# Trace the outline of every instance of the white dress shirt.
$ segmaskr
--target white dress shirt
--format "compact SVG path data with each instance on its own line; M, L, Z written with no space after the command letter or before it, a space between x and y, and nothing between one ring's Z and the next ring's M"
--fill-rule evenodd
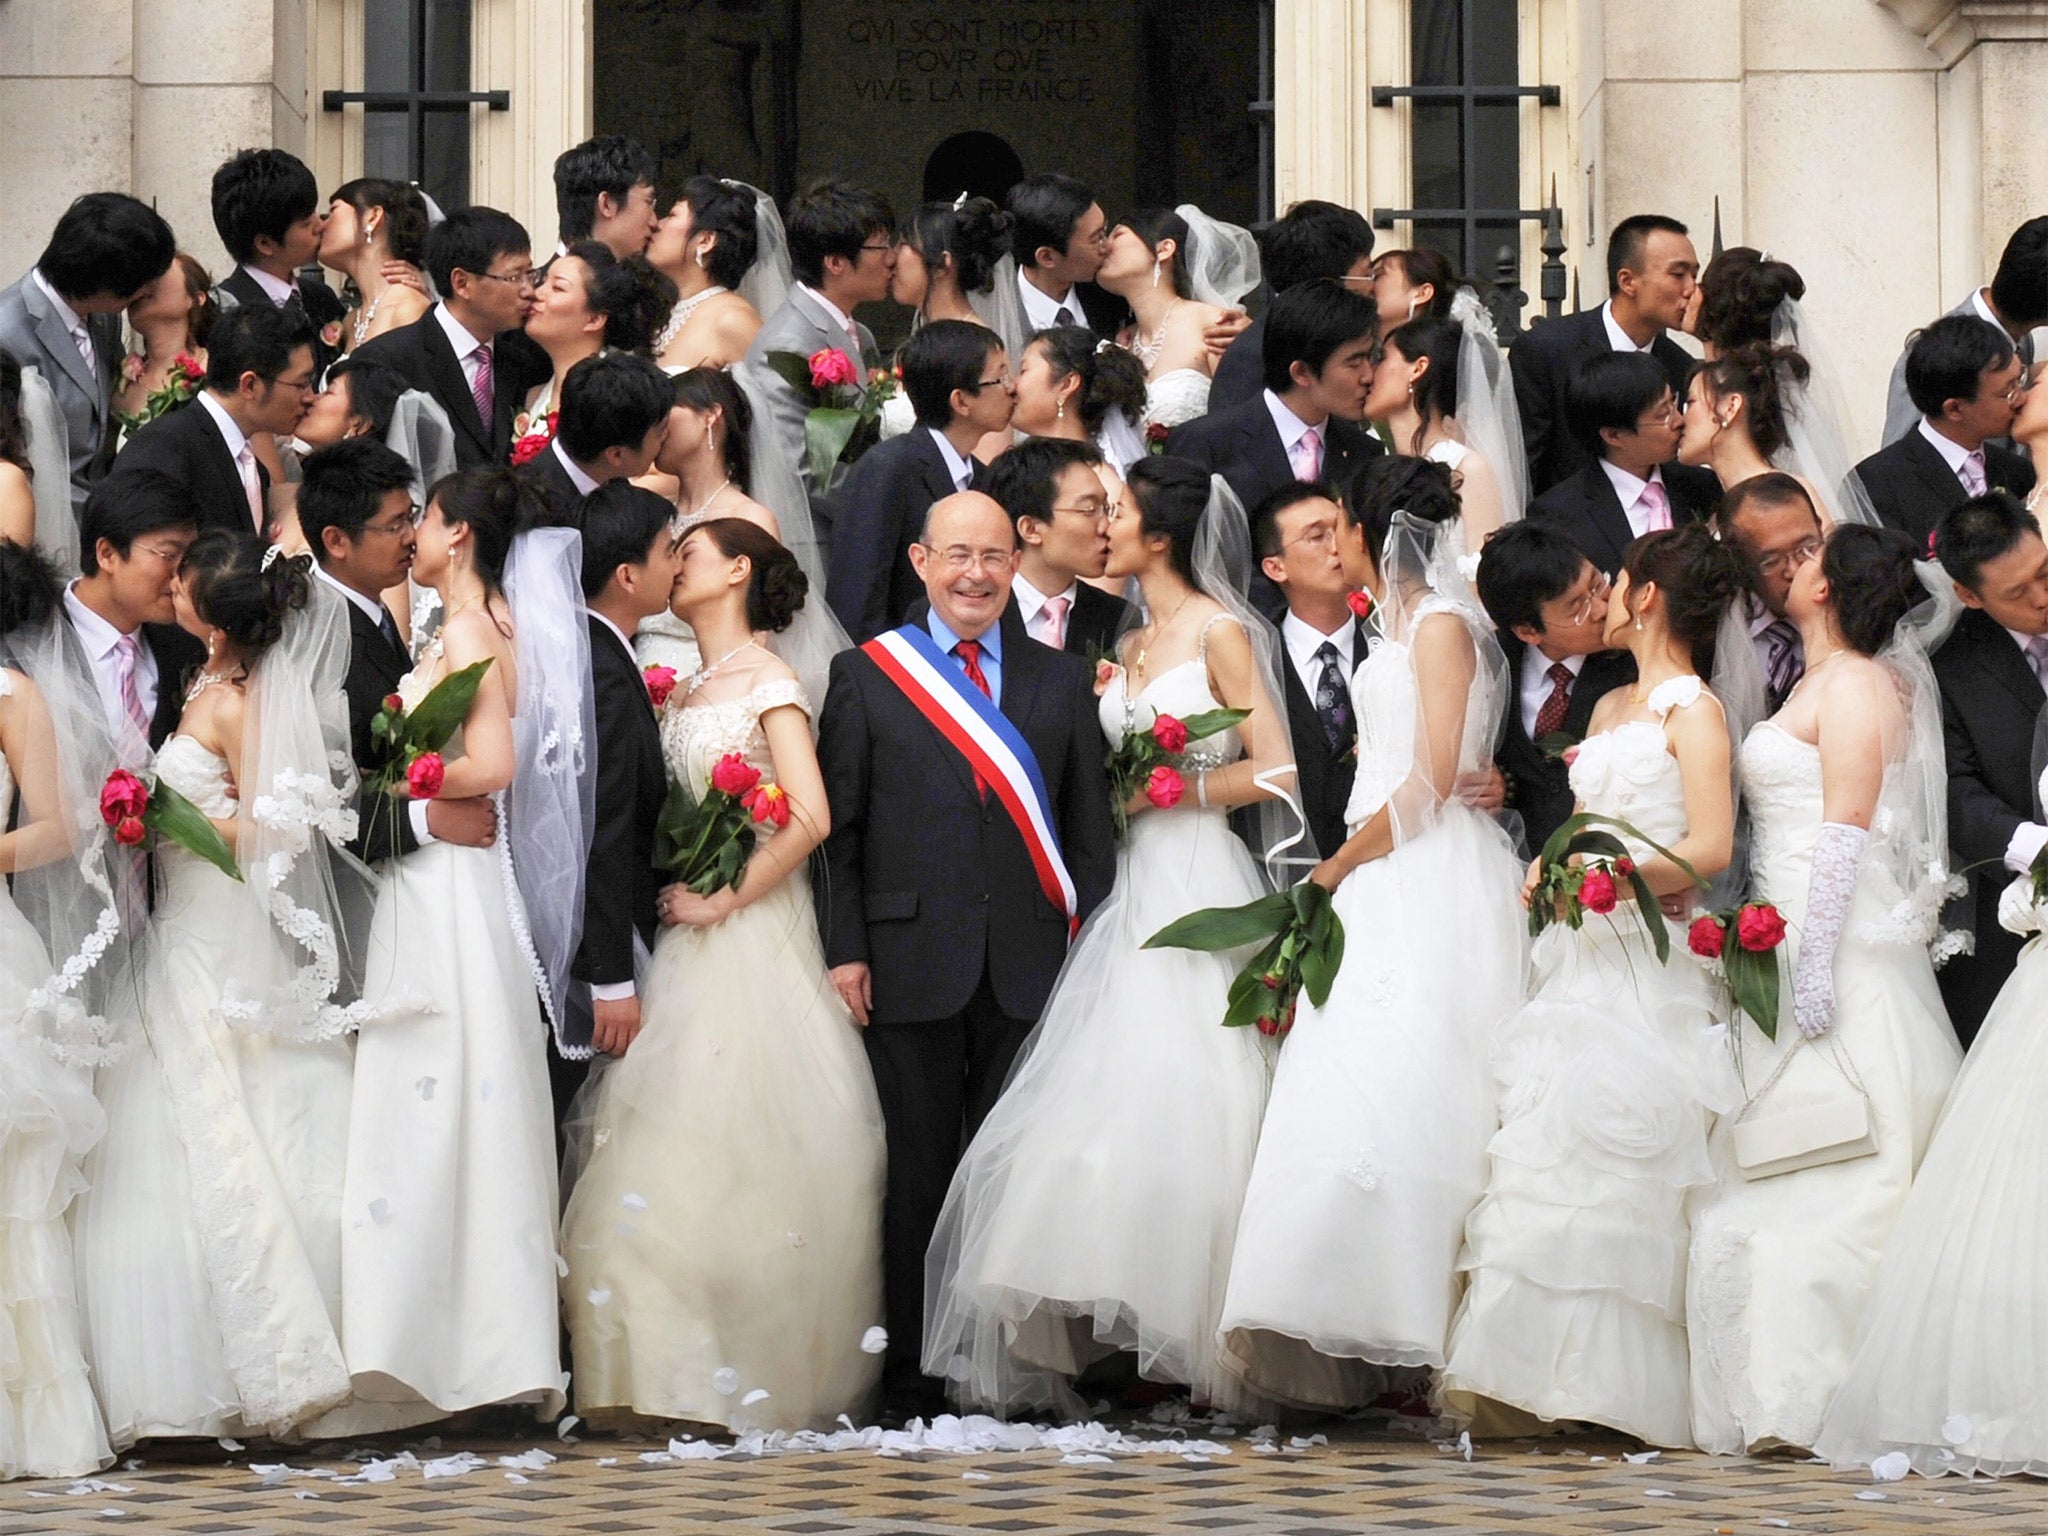
M848 340L849 359L858 370L865 368L855 321L821 291L807 284L799 283L798 287L820 306L839 328Z
M625 1001L637 996L636 983L632 980L614 983L591 983L589 988L591 997L594 1001ZM616 636L629 655L634 655L634 648L628 636L605 615L593 609L586 608L585 613L591 618L602 624Z
M82 602L76 595L74 580L64 591L65 610L94 668L95 678L111 731L117 742L132 728L122 701L117 654L123 636L121 631ZM148 645L138 643L134 671L135 689L144 717L154 719L158 699L159 678L157 660Z
M2048 825L2024 820L2015 829L2004 855L2005 866L2015 874L2026 874L2043 847L2048 845ZM2029 646L2037 637L2008 629L2007 633L2018 647L2031 671L2033 667Z
M1048 602L1056 598L1064 598L1067 603L1065 614L1067 624L1071 629L1079 580L1071 581L1062 592L1051 594L1042 593L1020 573L1013 578L1012 588L1027 634L1033 639L1048 645L1054 644L1048 635L1049 617L1045 610Z
M367 597L342 583L316 561L313 568L315 577L337 592L375 625L381 629L389 614L380 602ZM437 840L428 828L428 812L431 802L408 799L406 803L408 821L420 846L427 846Z
M1320 648L1327 643L1336 648L1342 673L1348 681L1355 665L1356 622L1348 616L1335 632L1325 634L1289 609L1281 622L1281 636L1290 661L1308 699L1314 704L1322 674L1322 663L1316 658Z
M568 475L580 495L587 496L599 487L600 483L582 470L566 452L558 436L550 441L550 450Z
M89 371L97 378L100 372L89 329L83 317L78 315L37 268L33 268L31 274L37 286L52 305L58 319L62 322L81 355Z
M1661 479L1661 467L1653 467L1650 477L1645 480L1603 458L1599 461L1616 493L1634 536L1640 537L1650 530L1648 522L1649 509L1644 503L1643 498L1648 485L1655 484L1665 491L1666 511L1670 510L1669 494Z
M1295 465L1297 457L1297 446L1308 431L1315 430L1324 437L1324 448L1327 449L1326 433L1327 419L1320 423L1305 422L1292 411L1273 390L1268 389L1261 392L1291 466Z
M1970 456L1970 451L1935 429L1923 415L1917 424L1918 433L1934 447L1958 482L1968 491L1968 484L1963 475L1963 466ZM1979 472L1984 473L1984 461L1981 449L1977 452Z
M277 307L282 308L288 304L296 289L295 284L258 268L243 264L242 269Z
M436 305L433 311L441 325L464 375L465 380L473 397L480 362L478 354L488 347L490 343L477 337L449 312L446 305Z
M1533 743L1538 715L1554 690L1555 685L1548 671L1556 663L1535 646L1527 646L1524 651L1518 683L1518 698L1524 731ZM1576 681L1581 673L1587 658L1581 654L1559 659Z
M1623 353L1636 352L1651 353L1656 337L1652 337L1651 343L1639 346L1614 318L1612 300L1603 303L1600 311L1606 336L1613 351Z
M956 492L968 490L973 474L973 466L968 457L960 453L942 431L932 428L926 428L936 443L945 462Z
M1021 268L1016 275L1024 314L1026 332L1032 333L1057 326L1073 326L1087 329L1087 323L1081 307L1071 288L1063 299L1055 300L1030 281Z

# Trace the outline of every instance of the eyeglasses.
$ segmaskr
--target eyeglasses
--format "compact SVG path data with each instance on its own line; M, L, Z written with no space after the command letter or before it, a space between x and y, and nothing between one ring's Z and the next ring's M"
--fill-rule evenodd
M1113 236L1113 228L1105 224L1102 228L1090 235L1083 238L1083 243L1097 248L1106 247L1111 243Z
M1603 573L1597 573L1586 595L1573 605L1567 616L1567 627L1582 626L1590 621L1597 604L1607 599L1611 592L1612 581Z
M2029 388L2030 381L2025 371L1999 396L2005 403L2016 404L2023 400Z
M144 543L136 539L131 548L142 550L165 564L174 565L181 564L187 552L188 546L180 546L166 547Z
M1639 429L1643 427L1664 427L1683 420L1684 403L1677 401L1667 403L1648 412L1638 422Z
M507 284L517 289L526 290L534 288L540 280L540 275L537 269L530 267L520 272L509 274L502 274L489 271L471 274L478 278Z
M1793 572L1820 554L1824 546L1824 539L1811 535L1786 551L1775 552L1761 557L1757 562L1758 574L1768 577L1776 577Z
M399 535L408 530L417 529L424 518L425 508L416 506L396 522L377 524L365 524L362 530L363 534Z
M1012 550L987 550L975 551L962 546L951 546L941 551L925 545L928 554L939 560L946 569L956 574L962 574L972 569L990 572L1007 571L1014 563L1016 553Z
M1001 387L1014 390L1016 382L1014 374L1007 371L993 378L979 380L974 387L972 392L977 394L991 387Z
M1315 524L1292 540L1286 541L1283 547L1290 548L1298 546L1312 551L1327 552L1336 548L1336 527L1331 524Z
M1054 515L1064 512L1072 513L1093 519L1101 518L1107 515L1111 505L1105 500L1063 505L1053 504L1048 511Z
M859 249L864 252L886 252L894 250L901 241L891 240L881 243L864 243Z
M320 392L316 379L310 375L300 379L291 379L279 378L274 381L274 388L296 391L302 395L312 395Z

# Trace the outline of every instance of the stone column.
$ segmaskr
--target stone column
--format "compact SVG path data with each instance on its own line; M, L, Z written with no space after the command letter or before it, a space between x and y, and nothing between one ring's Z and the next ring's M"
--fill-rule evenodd
M133 174L135 0L0 0L0 284L14 281L38 256L55 222L72 198L85 190L129 190Z
M472 90L507 89L511 94L510 111L493 113L480 106L472 108L472 201L511 212L528 229L537 261L552 253L557 232L552 176L554 158L591 134L594 37L591 0L499 0L475 7Z

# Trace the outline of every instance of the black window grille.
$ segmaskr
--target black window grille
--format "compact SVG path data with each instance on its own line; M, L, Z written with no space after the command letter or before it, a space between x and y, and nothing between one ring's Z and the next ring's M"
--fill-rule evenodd
M364 0L364 90L354 92L331 90L323 93L323 109L336 112L355 104L364 110L364 174L416 183L446 211L467 206L470 200L471 111L479 103L494 111L509 110L509 92L470 90L473 0Z

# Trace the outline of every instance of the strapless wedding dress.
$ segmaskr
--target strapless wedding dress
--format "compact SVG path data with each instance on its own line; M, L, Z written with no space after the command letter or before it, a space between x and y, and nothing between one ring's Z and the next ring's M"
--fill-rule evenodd
M1194 368L1176 368L1162 374L1148 382L1144 425L1158 425L1171 428L1201 416L1207 411L1212 382L1210 375Z

